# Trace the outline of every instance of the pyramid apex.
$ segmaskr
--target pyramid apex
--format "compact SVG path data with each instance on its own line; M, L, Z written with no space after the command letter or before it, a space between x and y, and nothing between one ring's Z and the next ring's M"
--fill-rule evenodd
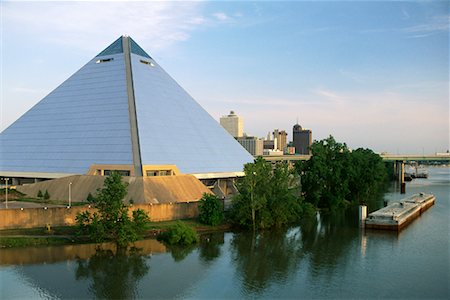
M151 58L130 36L124 34L117 39L111 44L96 56L96 57L116 54L123 53L123 48L125 44L125 40L129 40L128 44L130 48L130 52L144 57Z

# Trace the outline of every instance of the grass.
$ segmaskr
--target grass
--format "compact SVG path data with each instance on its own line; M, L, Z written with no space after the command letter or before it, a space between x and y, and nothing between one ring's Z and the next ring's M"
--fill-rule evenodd
M77 228L76 226L60 226L50 228L50 230L44 227L36 228L12 229L0 230L0 248L35 246L50 245L59 245L77 243L86 243L86 238L76 236ZM227 230L230 226L226 223L216 226L205 225L200 223L195 219L187 219L178 221L195 229L196 232L202 232L202 233ZM161 233L167 231L171 226L175 225L177 221L150 222L147 228L147 232L146 237L155 237Z
M73 240L65 238L47 237L0 237L0 248L26 247L33 246L41 246L60 245L69 244L74 242Z
M36 203L43 204L60 205L64 205L64 206L68 205L68 201L66 200L46 200L34 198L28 198L20 197L22 198L14 199L15 201L24 202ZM88 203L86 202L73 202L72 200L71 205L72 206L80 206L85 205Z

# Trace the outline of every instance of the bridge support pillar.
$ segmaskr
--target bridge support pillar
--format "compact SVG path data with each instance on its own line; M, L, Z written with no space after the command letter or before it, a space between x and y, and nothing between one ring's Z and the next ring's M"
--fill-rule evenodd
M403 195L406 191L406 185L404 179L404 161L396 161L394 165L395 170L400 189L400 191Z

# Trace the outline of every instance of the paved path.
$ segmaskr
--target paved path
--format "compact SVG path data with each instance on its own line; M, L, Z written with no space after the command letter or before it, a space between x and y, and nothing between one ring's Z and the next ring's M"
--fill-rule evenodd
M45 204L32 202L15 201L8 201L8 209L12 209L29 208L51 207L65 207L62 205ZM3 202L0 202L0 209L4 209L6 208L6 204L3 200Z

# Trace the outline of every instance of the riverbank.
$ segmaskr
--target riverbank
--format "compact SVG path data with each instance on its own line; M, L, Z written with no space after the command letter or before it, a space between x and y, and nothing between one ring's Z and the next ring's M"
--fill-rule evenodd
M91 243L92 241L85 236L79 236L76 234L77 230L77 226L60 226L58 227L22 229L14 229L0 230L0 248L10 248L19 247L38 246L61 245L76 244ZM196 219L187 219L179 221L194 228L198 234L214 232L223 232L231 229L231 224L225 222L217 226L211 226L199 223ZM145 233L145 238L155 238L160 234L176 223L178 221L164 221L162 222L150 222L147 230Z

